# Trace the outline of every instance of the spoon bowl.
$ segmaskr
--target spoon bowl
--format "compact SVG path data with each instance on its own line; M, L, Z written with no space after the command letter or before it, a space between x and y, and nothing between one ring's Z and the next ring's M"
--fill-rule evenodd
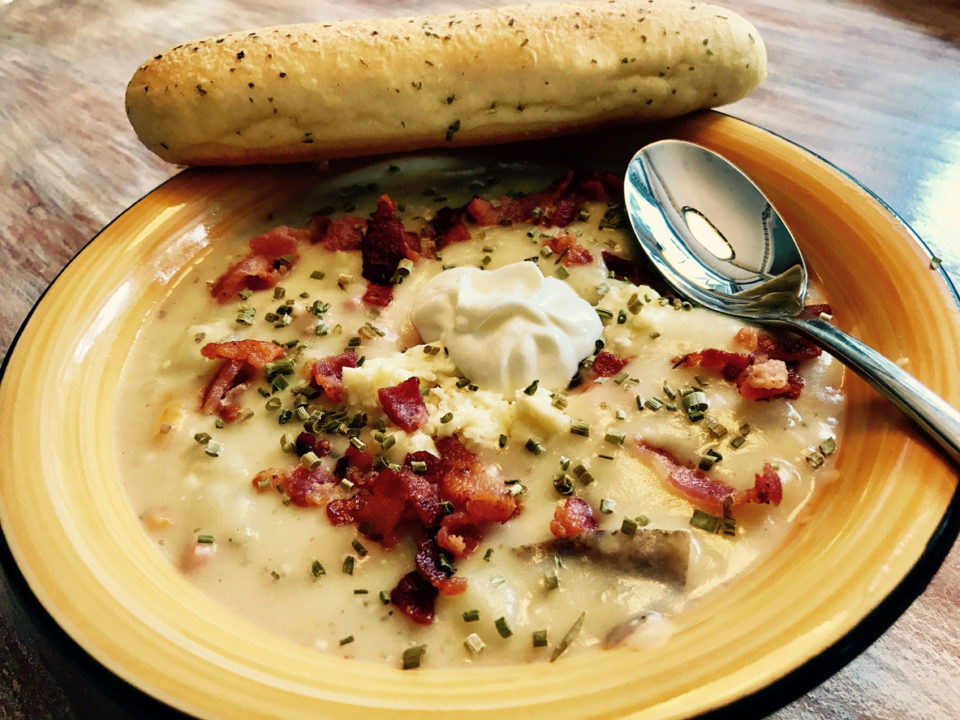
M715 311L739 317L763 325L792 330L806 336L856 372L915 421L954 461L960 465L960 413L890 360L834 326L825 318L804 311L808 277L805 262L792 233L762 191L735 165L707 148L681 140L660 140L637 151L628 166L624 183L626 210L639 245L670 286L683 297Z

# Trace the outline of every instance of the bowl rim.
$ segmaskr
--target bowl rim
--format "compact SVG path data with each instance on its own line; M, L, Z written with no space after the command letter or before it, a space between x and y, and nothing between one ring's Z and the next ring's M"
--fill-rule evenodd
M846 666L879 638L924 591L960 536L960 487L958 483L943 514L918 558L909 571L878 604L832 644L768 684L721 706L703 712L693 717L711 720L730 717L763 716L781 709L817 686ZM25 610L44 644L49 644L64 656L71 669L98 688L98 693L117 698L124 711L134 706L152 716L162 713L164 717L193 717L134 685L109 668L63 628L40 600L18 565L4 529L0 523L0 564L16 602ZM754 128L785 142L843 176L882 208L929 260L935 257L930 247L892 207L854 176L803 145L755 123L714 110L695 114L701 116L721 116L726 120ZM35 313L53 287L81 255L132 208L189 171L183 169L145 193L120 212L81 246L38 296L14 336L0 365L0 383L4 379L11 357ZM942 266L935 269L959 310L960 292ZM414 155L430 154L426 151Z

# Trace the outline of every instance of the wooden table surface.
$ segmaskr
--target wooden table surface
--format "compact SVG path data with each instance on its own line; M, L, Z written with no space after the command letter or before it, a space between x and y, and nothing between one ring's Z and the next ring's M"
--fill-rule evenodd
M5 354L36 299L81 246L116 215L178 170L147 152L128 127L123 108L124 86L137 65L154 52L188 39L264 25L382 15L416 15L492 4L438 0L361 0L354 2L275 0L239 0L231 2L96 0L0 0L0 342L0 356ZM935 251L955 284L960 286L960 230L955 216L960 202L960 3L956 0L806 0L718 0L752 20L768 43L770 77L753 96L725 110L802 144L858 178L900 214ZM772 716L780 720L836 718L960 718L960 546L955 546L928 588L887 632L849 665ZM45 615L18 576L5 545L0 551L0 718L61 718L173 716L93 663ZM742 708L739 717L756 711Z

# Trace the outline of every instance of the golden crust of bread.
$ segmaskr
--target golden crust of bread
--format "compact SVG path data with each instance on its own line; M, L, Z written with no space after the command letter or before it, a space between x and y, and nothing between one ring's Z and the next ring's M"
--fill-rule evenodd
M189 42L158 54L137 69L126 90L127 115L143 144L168 161L186 164L230 164L301 161L435 147L494 143L558 134L584 128L642 120L656 120L736 101L751 92L766 75L766 50L756 30L745 19L717 6L670 0L607 0L508 7L421 18L399 18L275 27Z

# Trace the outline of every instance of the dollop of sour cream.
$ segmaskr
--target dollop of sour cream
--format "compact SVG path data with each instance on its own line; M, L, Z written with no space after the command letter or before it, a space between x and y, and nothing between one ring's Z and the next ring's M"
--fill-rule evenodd
M467 267L453 268L442 272L423 285L414 303L411 320L425 343L439 342L448 350L450 359L465 376L484 389L510 395L538 380L541 387L552 389L566 387L581 360L592 353L602 333L602 324L593 307L564 282L551 277L544 277L535 263L522 261L489 272Z

